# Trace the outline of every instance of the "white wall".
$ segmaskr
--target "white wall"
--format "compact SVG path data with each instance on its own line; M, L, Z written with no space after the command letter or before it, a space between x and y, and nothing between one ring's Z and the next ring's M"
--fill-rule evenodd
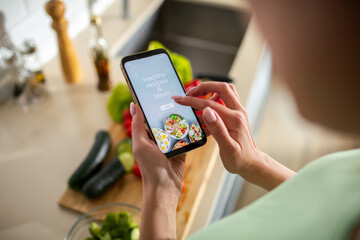
M45 63L57 55L58 51L55 31L51 27L51 18L47 14L45 10L45 0L0 0L0 10L5 14L5 26L7 31L10 35L12 42L19 47L25 39L32 38L37 45L41 61ZM89 17L88 0L64 0L66 7L66 11L65 16L68 21L69 25L68 31L71 38L73 38L89 25ZM93 6L93 11L98 14L102 13L114 0L98 0Z

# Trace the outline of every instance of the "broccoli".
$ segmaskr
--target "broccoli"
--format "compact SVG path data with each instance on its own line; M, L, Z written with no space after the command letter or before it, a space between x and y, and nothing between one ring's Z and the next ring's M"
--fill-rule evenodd
M120 212L118 213L108 213L105 218L105 219L102 223L101 228L95 221L90 224L89 230L93 238L87 238L84 240L139 240L139 228L128 212Z

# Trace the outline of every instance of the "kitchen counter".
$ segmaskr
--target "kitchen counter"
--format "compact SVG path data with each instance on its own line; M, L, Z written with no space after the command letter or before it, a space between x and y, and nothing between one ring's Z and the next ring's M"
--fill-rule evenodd
M95 133L100 129L107 129L111 122L106 110L106 102L110 93L101 93L96 90L97 79L90 56L88 45L90 30L86 29L74 41L84 73L84 79L82 83L76 85L66 84L61 73L60 63L57 57L48 63L44 69L47 80L48 94L38 105L31 105L29 113L24 113L21 108L10 101L0 106L0 214L2 218L0 225L0 239L63 239L80 214L59 207L57 203L66 186L68 178L76 166L82 161L93 142ZM252 19L230 72L230 76L235 80L236 87L243 102L246 106L264 48L264 42L258 32ZM109 43L116 48L128 37L134 27L146 19L144 15L149 14L161 4L162 0L146 0L141 1L130 1L131 19L123 20L119 16L120 1L116 1L103 15L103 31ZM207 224L216 205L215 203L220 194L223 182L218 180L224 178L225 174L221 161L217 160L206 185L193 205L195 209L189 217L190 225L185 231L189 234ZM124 80L119 67L119 59L113 58L111 62L111 75L114 85ZM248 8L242 1L228 0L221 3L229 7ZM220 4L213 0L197 0L211 4Z

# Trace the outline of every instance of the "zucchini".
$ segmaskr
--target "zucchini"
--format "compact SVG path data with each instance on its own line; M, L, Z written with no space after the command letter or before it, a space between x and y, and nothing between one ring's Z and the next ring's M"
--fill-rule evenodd
M118 157L123 165L126 172L127 173L131 172L135 164L135 160L133 156L130 152L124 152L120 154L119 153Z
M85 185L83 186L82 191L85 196L91 199L96 198L100 196L108 189L119 179L125 174L125 170L124 166L120 161L117 156L112 159L110 163L109 163L99 172L87 181Z
M134 165L135 165L135 161L133 156L132 153L132 142L131 138L125 138L117 145L116 149L116 153L118 157L122 163L127 173L131 172Z
M78 190L76 189L81 189L86 182L99 170L101 165L107 156L111 146L111 140L108 132L102 130L96 133L95 141L88 154L84 160L72 175L68 181L68 186L73 189Z

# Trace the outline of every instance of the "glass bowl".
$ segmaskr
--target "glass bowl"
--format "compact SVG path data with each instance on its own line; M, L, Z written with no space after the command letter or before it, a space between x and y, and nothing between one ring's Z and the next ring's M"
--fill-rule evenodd
M125 211L131 214L134 221L140 226L140 208L129 204L121 203L107 203L109 204L104 204L94 208L90 210L79 218L71 228L69 232L65 238L65 240L83 240L91 236L89 230L90 223L94 221L99 224L103 221L108 213L113 212L117 213L121 211Z

